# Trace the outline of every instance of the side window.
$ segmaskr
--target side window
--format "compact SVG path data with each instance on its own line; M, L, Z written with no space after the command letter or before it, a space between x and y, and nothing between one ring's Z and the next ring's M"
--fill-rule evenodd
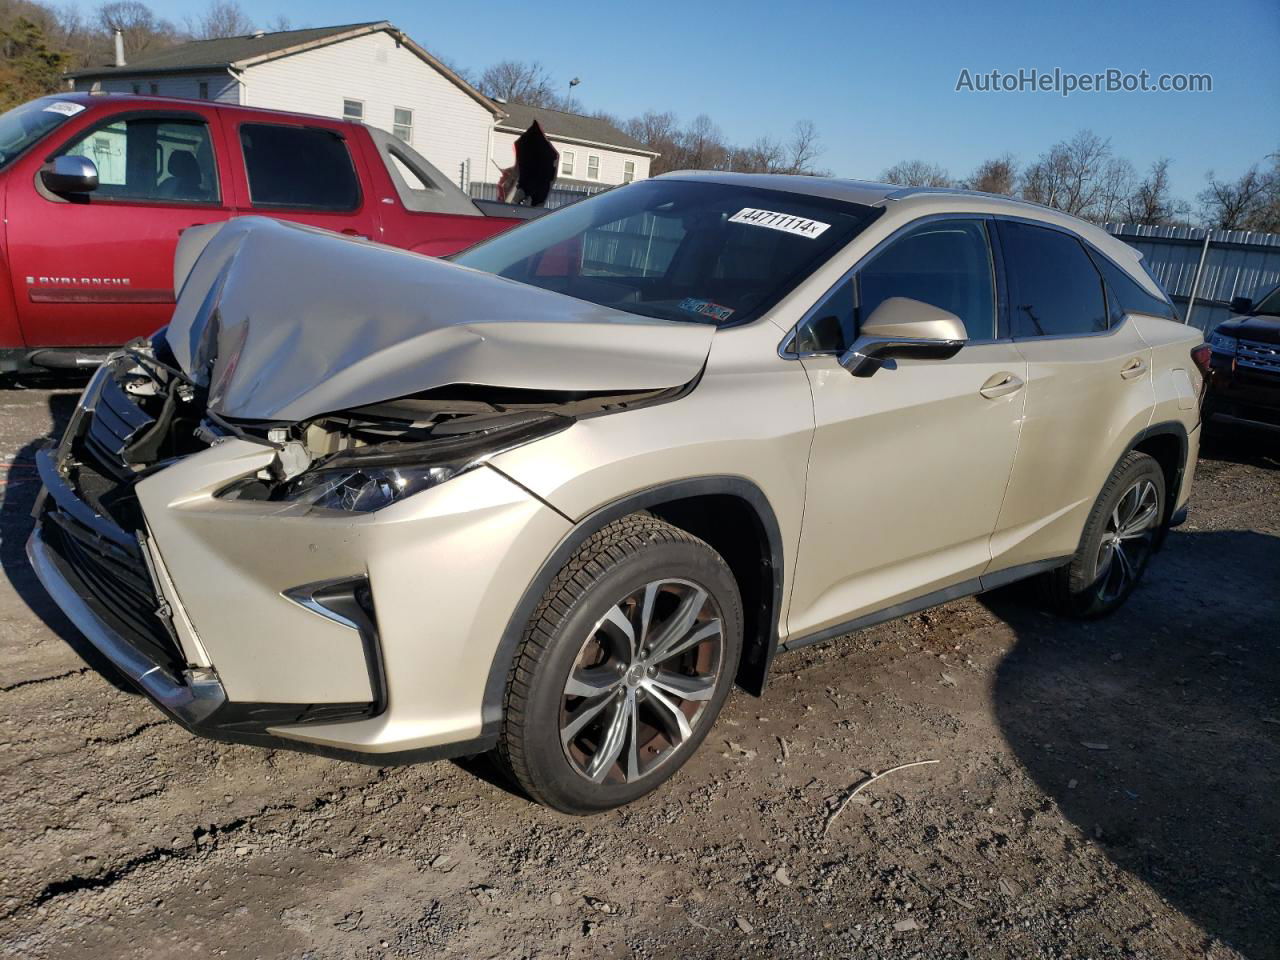
M989 339L995 337L995 305L992 261L984 223L979 220L944 219L918 226L899 238L858 271L858 324L863 323L886 298L903 297L923 302L951 312L962 320L969 339Z
M1000 230L1003 252L1009 275L1012 333L1015 338L1084 335L1109 329L1101 277L1078 239L1060 231L1011 221L1001 221Z
M360 205L360 189L350 153L344 139L330 130L311 127L258 124L244 124L239 128L249 185L251 201L254 206L335 212L352 211Z
M1098 251L1090 249L1089 255L1103 277L1106 284L1111 326L1118 325L1126 313L1140 313L1164 318L1178 322L1177 317L1170 303L1147 292L1122 269Z
M843 353L855 340L854 282L852 278L845 278L827 295L798 328L793 350L800 354L833 351Z
M133 117L110 121L92 129L63 151L65 155L82 156L93 161L98 171L99 185L92 195L93 200L217 203L220 199L215 159L207 126L203 121Z

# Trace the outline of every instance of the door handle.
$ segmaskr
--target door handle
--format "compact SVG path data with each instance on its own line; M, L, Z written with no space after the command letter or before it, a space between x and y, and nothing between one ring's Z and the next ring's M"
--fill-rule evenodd
M994 399L1015 393L1025 385L1024 381L1014 374L1007 372L1001 372L995 374L988 379L979 390L980 394L989 399Z
M1120 374L1123 379L1129 380L1137 378L1143 375L1147 370L1147 362L1139 356L1128 361L1121 369Z

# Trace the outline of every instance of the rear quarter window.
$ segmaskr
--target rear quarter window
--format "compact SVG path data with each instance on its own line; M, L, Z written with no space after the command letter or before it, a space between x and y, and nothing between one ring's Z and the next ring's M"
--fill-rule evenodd
M1126 313L1140 313L1180 322L1172 306L1167 300L1152 295L1133 279L1129 274L1100 252L1090 248L1089 253L1106 283L1112 324L1118 324Z
M346 140L332 131L320 128L262 124L245 124L239 129L252 206L306 211L345 212L354 210L360 205L361 197L359 183Z

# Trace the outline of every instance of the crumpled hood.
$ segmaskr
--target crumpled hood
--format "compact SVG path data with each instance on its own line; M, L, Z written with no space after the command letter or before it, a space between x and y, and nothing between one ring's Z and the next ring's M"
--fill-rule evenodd
M183 371L209 387L209 407L219 415L242 419L292 421L454 384L581 392L607 392L670 388L694 380L704 363L715 331L710 325L643 318L442 261L290 223L249 216L185 232L175 262L176 309L165 336Z

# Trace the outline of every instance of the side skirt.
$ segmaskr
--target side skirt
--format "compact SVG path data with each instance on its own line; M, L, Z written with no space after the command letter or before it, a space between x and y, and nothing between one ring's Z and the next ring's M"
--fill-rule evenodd
M849 633L943 604L952 600L975 595L1061 567L1071 562L1071 555L1020 565L980 576L891 606L807 635L791 639L779 646L779 651L789 651L839 637Z

